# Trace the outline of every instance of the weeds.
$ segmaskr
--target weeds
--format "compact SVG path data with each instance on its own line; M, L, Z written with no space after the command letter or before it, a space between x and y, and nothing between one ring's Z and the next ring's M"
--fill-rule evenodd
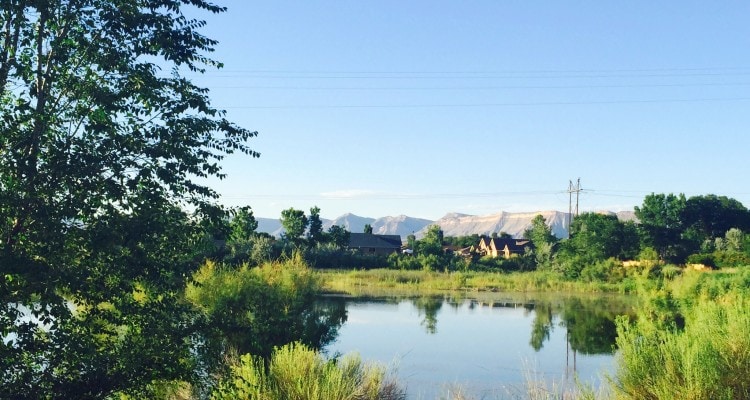
M298 343L293 343L276 349L268 363L259 357L244 355L231 368L231 372L221 382L210 398L217 400L230 399L291 400L405 400L405 393L393 380L389 379L384 368L376 364L363 363L358 355L350 354L338 360L326 360L321 354L306 346Z

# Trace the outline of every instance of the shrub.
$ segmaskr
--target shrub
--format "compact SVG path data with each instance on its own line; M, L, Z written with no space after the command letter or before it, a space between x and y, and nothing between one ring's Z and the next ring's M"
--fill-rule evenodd
M608 259L586 266L580 271L580 278L585 281L592 282L598 281L615 283L621 281L625 276L625 272L621 262L613 258Z
M613 382L620 398L631 399L750 399L750 381L746 378L750 371L750 314L746 311L749 303L745 297L733 294L716 301L701 301L687 313L685 329L681 331L664 329L647 318L642 318L635 324L624 318L618 320L618 337L617 342L620 352L618 369Z
M363 363L358 355L347 355L338 360L326 360L316 351L302 344L294 343L275 349L268 364L261 358L247 354L242 356L239 361L232 365L230 373L222 379L210 398L218 400L228 399L291 400L397 400L405 399L405 392L388 378L383 367L373 364Z
M700 254L693 254L687 257L686 264L699 264L704 265L710 267L716 267L716 263L712 254L698 253Z
M233 268L208 261L196 273L191 284L186 288L186 298L202 310L215 334L214 341L218 347L232 347L243 353L269 356L274 347L298 340L312 346L322 346L333 339L345 316L345 310L315 308L314 298L320 290L318 278L302 259L301 255L297 255L283 262L266 263L260 267L250 267L246 264L237 268Z

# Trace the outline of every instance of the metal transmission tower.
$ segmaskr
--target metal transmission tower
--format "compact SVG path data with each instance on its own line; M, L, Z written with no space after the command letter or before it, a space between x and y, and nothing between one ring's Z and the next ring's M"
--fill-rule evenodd
M576 184L574 185L572 180L569 181L569 186L568 190L569 196L569 207L568 234L570 238L570 231L572 220L574 215L578 217L579 211L579 195L582 190L580 184L580 178L578 178ZM573 210L573 193L575 193L575 207Z

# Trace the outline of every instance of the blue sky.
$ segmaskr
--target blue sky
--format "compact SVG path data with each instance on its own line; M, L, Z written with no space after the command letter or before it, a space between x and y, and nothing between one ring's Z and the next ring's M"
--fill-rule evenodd
M192 77L195 82L210 89L214 105L226 109L230 119L260 135L251 142L260 159L232 155L223 163L229 178L210 182L228 206L250 205L258 216L277 218L282 209L320 207L322 217L333 218L347 212L370 217L405 214L434 220L449 212L486 214L504 211L568 210L568 181L581 178L580 210L630 210L649 192L728 195L750 205L749 162L750 90L750 2L556 1L230 1L219 2L230 9L221 15L202 15L209 23L202 32L221 42L212 56L225 64L223 69Z

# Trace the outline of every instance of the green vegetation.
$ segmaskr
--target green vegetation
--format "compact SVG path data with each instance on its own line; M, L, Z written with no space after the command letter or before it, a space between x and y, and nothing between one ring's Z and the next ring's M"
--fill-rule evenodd
M344 308L317 308L314 303L319 287L317 278L302 260L300 255L284 262L272 262L253 268L245 264L235 267L222 266L208 260L194 275L193 280L186 288L186 298L200 309L206 317L211 330L207 333L217 347L218 354L228 348L243 354L248 353L269 358L274 347L297 341L315 348L320 348L335 338L338 329L344 321L346 313Z
M348 271L332 270L318 270L323 282L323 287L326 291L356 294L366 294L385 290L394 293L402 293L425 294L451 290L468 291L542 292L612 293L631 293L636 287L635 278L615 284L597 281L589 282L570 280L559 274L551 271L518 272L510 273L468 271L443 273L439 272L379 269L372 270L352 270Z
M216 13L226 10L204 0L74 1L5 1L0 13L0 212L0 398L143 398L216 396L258 396L262 398L403 398L403 392L386 379L383 370L351 357L327 361L314 350L333 339L346 314L343 306L321 307L312 300L322 289L354 292L385 288L408 291L555 291L639 293L650 301L636 321L619 321L622 364L615 381L618 396L636 398L748 398L747 374L750 355L747 289L750 284L750 212L739 201L721 196L648 195L635 211L640 223L624 223L606 215L582 214L573 221L569 239L554 238L542 217L535 218L526 235L534 247L505 259L445 248L477 246L478 236L446 238L438 226L430 227L423 239L408 238L409 254L370 256L347 250L349 232L335 225L323 233L319 207L311 207L309 216L290 207L280 215L286 234L281 240L259 233L251 207L226 210L216 204L217 193L199 182L223 177L220 162L231 153L259 156L247 144L258 133L236 126L211 104L205 90L192 84L182 73L199 73L221 64L207 57L217 43L198 32L204 22L192 19L195 10ZM438 304L426 297L420 300L426 329L434 331ZM697 274L685 272L685 263L738 271L733 274ZM550 321L536 320L534 345L541 345ZM598 349L602 344L573 335L578 349ZM367 269L347 272L327 271L319 278L309 267ZM602 325L601 319L575 320L575 327ZM638 257L639 265L626 267L623 261ZM227 361L227 354L240 353L239 361Z
M248 399L271 400L283 399L294 400L396 400L405 399L405 392L388 377L384 368L378 365L363 363L358 355L352 354L335 361L324 359L319 353L301 344L293 343L275 349L270 361L247 354L231 364L230 373L223 377L218 386L211 395L211 399Z
M618 321L619 368L613 380L617 398L632 399L750 399L750 382L745 378L750 371L750 319L748 295L750 288L750 272L744 271L730 275L717 275L694 273L647 292L648 305L634 322L624 319Z
M105 398L121 392L141 398L151 397L152 382L163 380L192 380L197 372L190 339L199 328L191 306L184 301L184 286L204 255L202 221L223 217L223 211L215 205L216 192L200 182L223 176L219 162L230 153L258 156L247 144L257 134L235 125L211 105L205 91L182 76L184 71L199 72L221 65L207 56L217 43L198 32L204 23L191 17L197 12L221 13L225 9L203 0L117 2L97 0L69 1L7 1L0 8L0 176L0 359L0 398Z

